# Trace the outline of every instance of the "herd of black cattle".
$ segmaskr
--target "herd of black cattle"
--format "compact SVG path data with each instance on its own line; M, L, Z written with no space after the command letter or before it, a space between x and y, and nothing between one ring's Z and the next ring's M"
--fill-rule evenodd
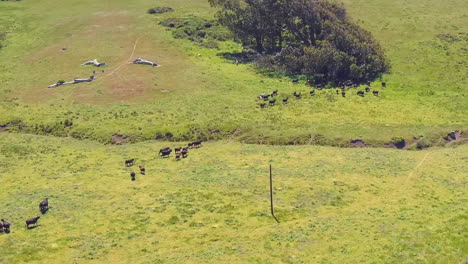
M266 101L270 104L268 105L273 106L277 103L275 98L278 94L278 90L274 90L271 94L260 94L257 98L261 100L265 101L265 103L259 103L260 108L265 108L267 104ZM340 88L336 90L336 94L339 95L341 90L342 97L346 98L346 92L353 87L355 89L360 85L351 81L348 81L339 83ZM368 94L371 90L371 83L367 81L364 91L362 90L357 91L356 94L359 96L364 97L367 92ZM316 90L321 90L324 88L323 85L317 84L319 85L315 85L316 89L312 89L309 93L311 97L316 95ZM295 91L292 95L297 99L302 99L302 94ZM288 97L282 99L282 103L287 104L290 98ZM375 96L379 96L379 90L373 90L372 93ZM381 83L382 88L386 88L386 82ZM293 83L297 83L300 81L297 79L292 79ZM313 83L310 79L306 82L310 85Z
M4 219L1 219L0 226L0 233L6 233L6 234L10 233L11 223ZM31 229L37 227L40 216L36 216L36 217L26 220L26 227L27 229ZM48 198L46 198L39 204L39 208L42 214L46 214L46 213L49 209L49 205Z
M187 147L180 147L174 148L175 156L175 160L178 161L183 158L187 158L188 156L189 149L197 148L201 147L202 141L197 141L189 143ZM0 219L0 233L10 233L11 223L4 219ZM26 220L26 228L31 229L37 227L40 216L36 216L36 217ZM48 198L46 198L39 204L39 208L42 214L46 214L49 209L49 205ZM169 147L167 147L159 150L159 156L162 158L169 158L173 150ZM129 167L134 165L135 159L130 159L125 161L125 166ZM139 166L140 172L142 175L146 175L146 170L143 166ZM130 174L132 181L136 181L136 173L132 171Z
M197 148L201 147L202 141L193 141L195 142L188 143L187 147L178 147L174 148L175 156L175 161L179 161L184 158L188 158L189 149ZM169 147L167 147L159 150L159 156L162 158L169 158L173 150ZM125 165L126 167L130 167L134 165L135 159L130 159L125 161ZM130 174L132 182L136 180L136 174L133 170ZM144 175L146 174L146 170L143 166L139 166L140 172L143 176Z

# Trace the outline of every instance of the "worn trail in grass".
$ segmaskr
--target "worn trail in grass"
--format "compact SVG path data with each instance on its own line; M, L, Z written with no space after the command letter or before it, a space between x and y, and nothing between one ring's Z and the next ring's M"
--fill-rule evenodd
M0 263L233 263L461 263L467 260L466 216L467 146L413 152L384 149L346 149L305 146L262 146L223 142L207 142L202 148L191 151L188 158L180 162L156 157L161 147L180 145L175 143L151 142L120 146L104 146L85 141L2 133L0 139L0 177L0 216L13 222L12 234L0 234ZM268 166L272 162L274 171L276 214L282 223L278 224L269 216ZM50 211L41 218L39 228L25 230L24 220L39 214L38 203L45 197L50 197ZM137 175L137 182L130 181L129 173L139 165L146 166L147 175ZM136 158L135 167L126 168L123 161L129 158Z

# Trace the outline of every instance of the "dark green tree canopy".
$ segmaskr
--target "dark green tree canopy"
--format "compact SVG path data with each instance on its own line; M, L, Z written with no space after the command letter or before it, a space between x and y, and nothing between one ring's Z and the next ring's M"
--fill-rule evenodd
M380 46L374 39L371 34L350 21L342 4L321 0L209 0L211 5L220 9L217 15L220 22L231 30L235 36L246 48L254 50L263 55L257 59L256 64L262 69L268 71L275 71L291 75L303 74L322 82L347 80L362 81L371 79L388 70L388 63Z

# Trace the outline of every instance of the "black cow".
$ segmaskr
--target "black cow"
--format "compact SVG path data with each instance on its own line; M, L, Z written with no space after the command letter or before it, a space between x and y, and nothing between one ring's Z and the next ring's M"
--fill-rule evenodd
M278 94L278 90L274 90L271 95L272 97L277 95Z
M342 97L346 97L346 92L344 91L342 91L341 95L342 93Z
M165 149L161 149L159 152L159 155L162 157L166 157L170 156L170 155L172 151L172 149L168 148L163 148Z
M294 92L293 94L296 98L297 99L301 99L301 97L302 97L300 93Z
M39 216L26 220L26 228L29 229L30 229L30 225L34 225L35 228L37 225L37 223L40 218L40 216Z
M181 151L182 157L182 158L186 158L188 156L189 148L187 147L188 148L183 148L182 153Z
M177 147L179 148L175 148L174 150L177 155L178 152L179 154L182 149L182 147Z
M292 82L294 83L298 83L299 81L299 79L293 79Z
M288 99L290 98L287 97L283 99L282 100L283 104L287 104L288 103Z
M9 233L10 231L11 224L6 220L5 219L1 219L1 220L3 224L3 229L5 233Z
M258 98L265 101L269 99L270 95L266 94L262 94L258 96Z
M133 181L137 180L136 179L136 173L135 172L131 172L130 174L132 182Z
M41 213L45 214L48 210L49 209L48 202L48 198L46 198L41 202L40 202L39 206Z
M386 86L386 82L382 82L381 84L384 89Z
M193 147L197 148L201 147L202 141L193 141L195 142L191 142L193 143Z
M263 103L259 104L260 108L265 108L266 104L267 103Z
M147 174L146 173L146 169L144 167L140 166L139 165L140 173L143 175Z
M369 81L367 81L366 84L367 86L371 86L371 82Z
M130 160L126 160L125 163L126 167L129 167L134 165L134 163L135 159L128 159Z
M364 91L358 91L357 94L358 95L362 97L364 97L365 94Z
M339 94L339 90L337 88L336 92L337 96Z
M276 100L277 99L274 99L269 101L269 105L272 106L275 104Z
M378 90L374 90L373 93L374 96L378 96L379 95L379 91Z
M181 160L181 154L176 154L175 157L176 162L177 161Z
M315 94L315 90L311 90L310 93L311 96L314 96Z
M193 143L188 143L188 148L193 148Z
M370 87L366 87L365 90L366 92L370 92Z
M3 223L0 222L0 233L4 232L3 231Z

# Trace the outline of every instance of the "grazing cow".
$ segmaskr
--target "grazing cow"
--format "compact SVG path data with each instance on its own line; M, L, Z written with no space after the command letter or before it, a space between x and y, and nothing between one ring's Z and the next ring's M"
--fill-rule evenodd
M323 85L321 84L317 84L316 87L318 90L322 90L323 89Z
M134 165L134 160L136 159L129 159L131 160L126 160L125 163L126 167L129 167Z
M272 106L275 104L276 100L277 99L274 99L269 101L269 105Z
M4 223L0 222L0 233L4 232L3 231L3 224Z
M339 90L337 88L336 92L337 96L339 94Z
M136 179L136 173L135 172L131 172L130 174L132 182L133 181L137 180Z
M314 96L315 94L315 90L311 90L310 93L311 96Z
M159 152L159 155L164 158L165 157L169 157L172 151L172 149L168 148L163 148L165 149L161 149Z
M298 83L299 81L299 79L293 79L292 82L294 83Z
M282 100L283 104L287 104L288 103L288 99L290 98L287 97L283 99Z
M179 154L182 149L182 147L177 147L179 148L175 148L174 150L177 155L178 152Z
M182 153L181 151L182 157L182 158L186 158L188 156L189 148L187 147L188 148L183 148Z
M278 90L274 90L272 93L272 94L277 95L278 94Z
M176 162L177 161L181 160L181 154L176 154L175 157Z
M193 143L188 143L188 148L193 148Z
M386 82L382 82L381 84L384 89L386 86Z
M341 95L342 93L342 97L346 97L346 92L344 91L342 91Z
M191 142L193 143L193 147L197 148L201 147L202 141L193 141L195 142Z
M37 223L40 218L40 216L39 216L26 220L26 225L27 229L30 229L30 225L34 225L34 227L37 226Z
M358 95L362 97L364 97L365 94L364 91L358 91L357 94Z
M379 95L379 91L378 90L374 90L373 93L374 96L378 96Z
M3 224L3 229L5 233L9 233L10 232L10 228L11 224L6 220L5 219L1 219L1 220Z
M293 94L296 98L297 99L301 99L301 94L300 93L294 92Z
M261 103L259 104L260 108L265 108L266 104L267 103Z
M140 173L143 175L147 174L146 173L146 169L144 167L140 166L139 165Z
M367 86L371 86L371 82L369 81L367 81L366 84Z
M270 95L266 94L262 94L258 96L258 98L265 101L269 99Z
M366 87L365 90L366 92L370 92L370 87Z
M47 212L49 208L48 203L48 198L46 198L41 202L40 202L39 206L40 210L43 214Z

